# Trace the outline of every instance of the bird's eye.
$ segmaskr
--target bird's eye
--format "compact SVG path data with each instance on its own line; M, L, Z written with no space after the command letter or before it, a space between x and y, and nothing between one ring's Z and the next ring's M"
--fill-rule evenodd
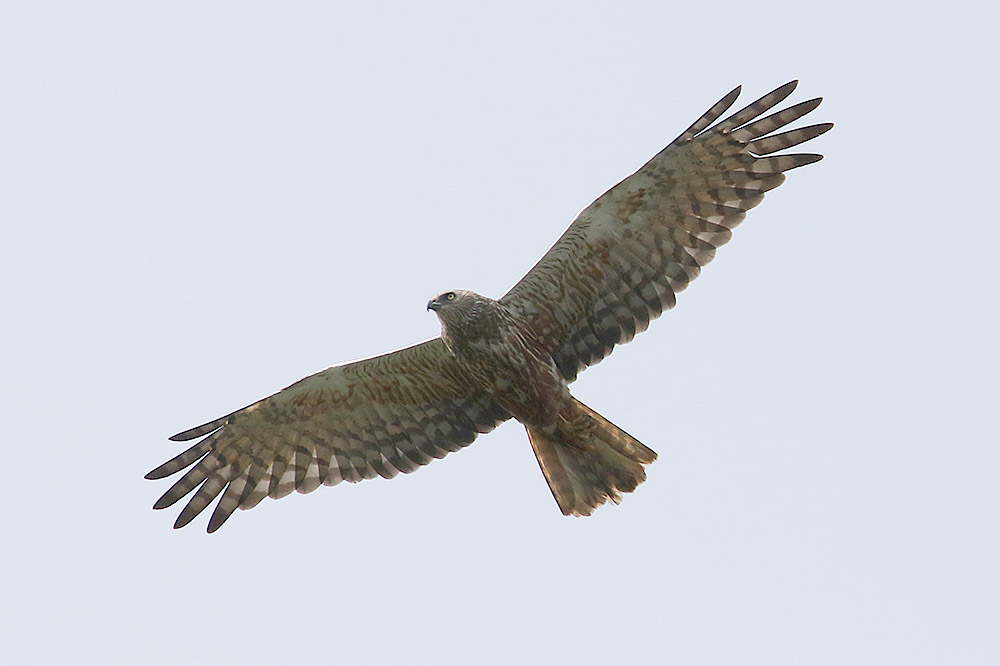
M453 292L449 292L445 294L445 299L449 301L455 300L456 296L457 295Z

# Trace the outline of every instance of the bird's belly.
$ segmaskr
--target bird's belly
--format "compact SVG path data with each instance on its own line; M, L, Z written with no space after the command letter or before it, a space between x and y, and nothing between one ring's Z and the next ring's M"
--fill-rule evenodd
M567 385L552 362L547 363L529 356L514 363L489 363L480 365L472 373L480 386L517 420L526 425L542 427L555 423L559 413L567 407L572 401Z
M570 402L567 390L541 390L536 386L509 385L501 378L491 393L498 403L516 419L524 424L539 427L545 427L555 423L558 415Z

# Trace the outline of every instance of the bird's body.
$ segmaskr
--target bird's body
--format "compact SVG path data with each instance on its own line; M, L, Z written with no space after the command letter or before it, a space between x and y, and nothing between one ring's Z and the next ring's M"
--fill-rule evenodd
M524 425L543 473L562 512L567 515L589 515L609 498L617 503L624 492L630 492L647 477L642 465L654 462L657 454L573 398L567 382L538 336L502 303L469 291L450 291L436 297L427 306L437 313L442 325L442 338L462 372L515 419Z
M502 298L495 300L467 291L444 292L428 304L443 324L441 337L381 356L325 369L247 407L172 437L177 442L205 437L146 476L155 480L191 467L153 506L164 509L195 490L174 524L184 526L219 496L207 530L216 531L237 508L250 509L265 497L280 498L295 490L306 494L317 487L409 472L466 445L511 417L524 425L539 464L563 514L588 515L609 499L617 502L646 478L645 468L657 454L572 396L568 387L583 369L604 359L616 345L628 342L668 308L730 238L733 230L768 191L782 184L785 171L819 161L821 155L774 153L817 137L833 127L828 122L773 134L818 107L819 97L761 117L795 90L791 81L717 123L741 91L735 88L644 166L586 207L542 259Z
M542 428L554 425L558 416L572 401L567 383L532 331L521 323L499 302L469 291L453 291L445 293L455 295L451 302L442 295L431 301L428 307L436 312L442 325L442 338L463 372L481 389L488 394L514 418L523 424Z

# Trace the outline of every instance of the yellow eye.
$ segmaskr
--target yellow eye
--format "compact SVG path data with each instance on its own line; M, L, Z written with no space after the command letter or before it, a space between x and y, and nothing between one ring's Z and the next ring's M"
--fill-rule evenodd
M445 294L445 299L449 301L455 300L456 296L457 295L453 292L447 292L449 293Z

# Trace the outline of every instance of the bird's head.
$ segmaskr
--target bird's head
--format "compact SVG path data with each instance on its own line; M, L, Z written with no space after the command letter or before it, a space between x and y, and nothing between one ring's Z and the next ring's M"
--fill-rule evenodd
M440 318L442 310L453 308L467 302L469 295L473 293L463 290L445 291L437 295L427 303L427 309L436 312Z
M468 334L472 333L471 327L487 313L494 302L490 299L471 291L463 290L441 292L427 303L427 309L434 311L442 325L442 331L447 339L449 332L461 335L460 331L464 331Z

